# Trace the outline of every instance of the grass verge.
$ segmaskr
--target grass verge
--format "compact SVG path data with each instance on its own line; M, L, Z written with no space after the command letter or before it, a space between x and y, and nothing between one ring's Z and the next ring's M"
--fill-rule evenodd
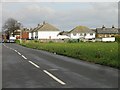
M88 61L94 63L108 66L112 67L120 69L118 68L120 68L120 64L118 58L118 43L116 42L102 43L104 42L89 42L73 43L43 43L32 41L23 41L21 44L21 45L26 47L35 49L48 51L54 53L67 56L75 58L82 60Z

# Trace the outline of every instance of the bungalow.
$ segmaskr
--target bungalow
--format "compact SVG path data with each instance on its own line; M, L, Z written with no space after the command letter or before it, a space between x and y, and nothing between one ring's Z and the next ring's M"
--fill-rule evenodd
M110 28L106 28L103 24L102 28L96 28L96 37L99 38L113 37L117 36L118 34L118 29L113 26Z
M43 21L43 25L40 25L39 23L38 27L36 27L33 31L33 36L35 36L35 38L40 39L44 39L42 40L47 39L58 39L57 35L60 33L60 30L52 25L48 23L44 22Z
M87 40L91 39L95 39L95 32L88 28L89 27L83 26L78 26L76 27L69 32L69 35L71 39L87 39Z

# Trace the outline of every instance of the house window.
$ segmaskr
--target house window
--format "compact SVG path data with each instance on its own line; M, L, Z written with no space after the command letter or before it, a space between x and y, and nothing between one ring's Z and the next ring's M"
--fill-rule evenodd
M49 39L51 39L51 36L49 36Z
M81 36L84 34L80 33L80 37Z
M86 33L83 35L86 36Z
M76 36L76 33L73 33L73 36Z
M35 35L38 36L38 32L35 32Z
M105 36L106 37L107 37L106 33Z
M90 35L93 35L93 33L90 33Z

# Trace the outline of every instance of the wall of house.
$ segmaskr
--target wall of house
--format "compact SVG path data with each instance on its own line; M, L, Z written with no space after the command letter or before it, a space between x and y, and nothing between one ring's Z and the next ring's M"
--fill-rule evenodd
M86 33L86 36L85 33L77 33L75 34L71 33L70 36L71 39L79 39L80 38L91 39L95 38L95 33L92 34L94 35L90 35L90 33Z
M83 32L82 35L80 33L76 33L76 34L71 33L70 36L71 39L77 39L85 37L84 36Z
M112 37L118 36L118 34L97 34L96 37L99 38Z
M95 33L91 33L93 34L91 36L90 33L87 33L85 37L83 38L87 39L91 39L95 38Z
M29 34L29 39L33 39L30 37L32 37L32 33L30 31Z
M35 32L33 32L33 39L35 39Z
M57 35L61 32L59 31L38 31L38 39L58 39Z
M22 39L28 39L29 37L29 32L24 31L23 33L22 31Z

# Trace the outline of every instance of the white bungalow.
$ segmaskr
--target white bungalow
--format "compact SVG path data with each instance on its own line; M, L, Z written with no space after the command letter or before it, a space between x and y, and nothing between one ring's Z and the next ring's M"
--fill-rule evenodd
M78 26L76 27L69 32L69 35L71 39L89 39L87 40L91 39L95 39L95 32L88 28L84 26Z
M57 35L60 33L60 30L52 25L48 23L43 22L43 25L41 25L39 24L37 28L33 31L33 38L35 35L35 38L40 39L58 39Z

